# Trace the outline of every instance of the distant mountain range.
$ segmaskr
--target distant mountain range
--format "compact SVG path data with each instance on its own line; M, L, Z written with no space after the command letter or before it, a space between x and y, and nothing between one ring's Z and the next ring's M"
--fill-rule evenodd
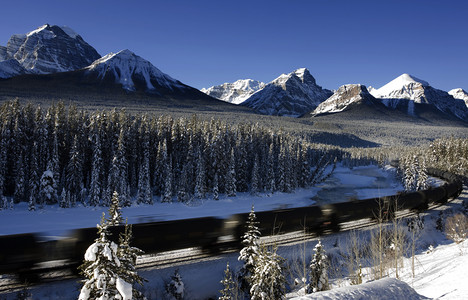
M163 104L196 106L201 103L227 110L253 111L260 114L295 117L304 116L315 116L340 113L351 111L359 112L373 108L385 114L385 110L397 111L413 117L419 117L430 111L432 116L440 115L468 122L468 95L463 89L455 89L447 92L433 88L428 82L407 74L401 75L379 89L369 88L358 84L344 85L334 93L318 85L315 79L306 68L301 68L287 74L283 74L267 84L251 79L247 79L199 90L184 84L159 70L148 61L128 50L124 50L102 56L77 33L68 27L51 25L46 24L26 34L17 34L12 36L6 46L0 46L0 99L19 97L30 99L61 99L65 96L69 99L100 99L102 105L106 105L106 99L118 97L129 99L142 96L147 101Z
M310 74L308 70L303 68L286 75L282 75L254 93L241 104L252 108L259 113L272 115L295 116L314 116L342 112L360 108L363 112L363 106L373 107L382 112L386 109L402 112L416 118L431 111L431 117L442 113L445 119L450 116L468 123L468 95L463 89L455 89L447 92L431 87L429 83L408 74L403 74L377 90L369 86L369 91L365 86L358 84L344 85L333 93L316 85L315 79ZM228 83L223 85L204 90L223 89L224 94L230 94L230 87Z

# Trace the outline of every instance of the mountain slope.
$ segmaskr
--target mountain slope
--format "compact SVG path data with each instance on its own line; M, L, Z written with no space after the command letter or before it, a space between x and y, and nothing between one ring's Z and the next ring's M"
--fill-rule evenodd
M435 109L445 114L453 116L466 122L468 119L468 110L463 101L454 98L446 92L432 87L426 82L408 74L403 74L382 87L371 91L372 95L380 100L388 107L405 111L410 115L417 116L423 111Z
M221 85L215 86L205 89L204 87L201 91L215 98L231 103L235 104L239 104L243 102L255 93L265 87L265 83L250 79L245 79L241 80L238 80L233 83L225 83Z
M332 92L317 85L314 78L307 69L302 68L287 74L283 74L268 84L261 90L257 92L241 104L254 109L258 113L270 115L289 116L297 117L316 108L324 100L331 96Z
M69 28L46 24L26 34L17 34L12 36L9 40L6 47L0 47L0 61L16 60L24 69L17 72L6 72L7 67L4 64L0 65L0 76L3 78L11 77L25 73L36 74L46 74L76 70L87 66L100 57L97 51L82 39L82 37Z
M95 61L89 66L85 68L85 74L97 77L99 80L104 81L114 82L121 85L123 89L131 92L141 88L150 93L158 93L158 90L164 89L165 90L184 89L186 86L159 70L148 61L128 50L123 50L117 53L111 53Z

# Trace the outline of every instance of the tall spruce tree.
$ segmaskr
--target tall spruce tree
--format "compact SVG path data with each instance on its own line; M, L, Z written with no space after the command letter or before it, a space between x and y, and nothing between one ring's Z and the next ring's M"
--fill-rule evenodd
M259 258L260 254L259 244L260 232L257 225L256 216L254 210L254 206L252 206L246 225L246 231L242 238L242 243L244 246L241 250L238 260L245 262L239 272L239 276L240 288L244 293L249 294L252 286L252 278L255 272L256 263Z
M235 197L237 188L236 187L236 180L235 165L235 161L234 150L232 149L230 154L230 158L225 182L225 191L227 196L230 197Z
M261 247L260 255L257 258L255 264L255 269L252 278L251 277L252 285L250 290L251 300L271 300L284 299L286 291L286 279L283 273L283 269L284 259L277 254L277 250L275 247L272 252L268 251L265 247Z
M224 286L222 290L220 290L221 296L217 299L220 300L229 300L236 299L235 297L235 293L234 288L235 290L235 284L232 275L232 273L229 267L229 261L226 266L226 270L224 272L224 276L223 281L222 279L220 283Z

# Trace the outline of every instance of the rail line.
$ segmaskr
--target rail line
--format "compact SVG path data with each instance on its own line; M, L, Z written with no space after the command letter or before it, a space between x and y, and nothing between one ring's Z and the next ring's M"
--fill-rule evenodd
M231 253L238 252L238 249L230 249L222 251L215 256L209 253L204 252L197 248L186 248L177 250L148 255L144 255L138 258L136 267L140 270L159 269L195 263L210 260L222 259L222 255ZM283 234L265 236L260 238L260 242L268 246L274 245L281 246L287 246L310 241L319 237L314 233L304 233L304 231L296 231ZM36 270L40 278L39 284L48 284L78 278L70 272L65 270L64 271L63 266L51 266L44 268L39 268ZM0 293L9 292L16 292L36 284L27 284L18 282L13 275L3 275L0 279ZM344 232L354 230L359 230L377 225L377 220L365 219L342 223L340 225L340 232ZM418 212L404 210L395 212L395 219L401 219L417 215ZM433 203L424 212L437 209L442 208L446 203L441 204ZM463 185L463 190L460 196L468 197L468 187ZM449 199L447 203L452 203L457 198ZM323 235L329 235L334 233L325 231Z

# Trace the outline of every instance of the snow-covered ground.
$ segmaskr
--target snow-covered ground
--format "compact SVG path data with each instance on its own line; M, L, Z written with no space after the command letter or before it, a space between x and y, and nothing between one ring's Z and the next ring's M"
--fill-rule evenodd
M417 243L415 260L416 264L414 279L412 275L411 258L405 258L398 272L400 280L394 279L396 273L390 268L388 275L383 280L372 281L369 266L363 265L363 284L351 287L345 271L341 276L336 272L330 272L330 281L332 290L311 295L302 295L300 286L288 286L288 299L425 299L425 297L443 299L467 299L468 287L466 280L468 273L468 241L457 245L434 228L439 211L433 211L425 215L425 225ZM397 182L390 171L381 170L372 166L349 169L339 167L333 178L318 187L289 194L276 193L269 196L253 197L249 195L240 195L234 198L222 198L218 201L208 200L193 206L187 206L176 203L172 204L158 204L153 207L145 206L136 206L124 209L123 216L134 220L157 212L156 218L166 219L210 215L222 215L249 210L252 203L261 211L281 206L298 206L311 204L311 196L317 195L332 182L342 185L355 184L360 191L350 192L349 197L361 196L365 198L381 195L386 189L373 186L381 181L378 176L366 176L375 172L389 178L388 184L398 190ZM164 299L164 287L177 268L185 285L186 299L204 299L217 298L222 287L220 283L228 261L232 270L239 269L238 253L231 253L185 265L140 270L139 274L149 281L140 289L150 299ZM16 226L8 223L27 217L34 221L22 222L30 225L23 225L21 231L45 231L54 230L52 217L63 226L93 226L99 219L102 209L94 209L81 207L61 210L57 208L41 212L28 212L26 208L17 207L12 211L0 211L0 230L10 232ZM30 287L31 299L77 299L81 285L75 280L66 281ZM290 268L284 272L290 278L298 277L291 262L304 254L307 265L309 261L317 239L302 243L280 247L278 253L289 262ZM337 257L346 252L349 234L345 232L323 237L321 241L329 255ZM459 199L440 209L446 211L456 211L460 209L462 201L468 201L468 192L466 189ZM17 292L0 294L0 299L15 299ZM359 235L364 239L368 238L370 229L359 230ZM386 186L380 182L378 186ZM450 216L448 212L443 217Z

